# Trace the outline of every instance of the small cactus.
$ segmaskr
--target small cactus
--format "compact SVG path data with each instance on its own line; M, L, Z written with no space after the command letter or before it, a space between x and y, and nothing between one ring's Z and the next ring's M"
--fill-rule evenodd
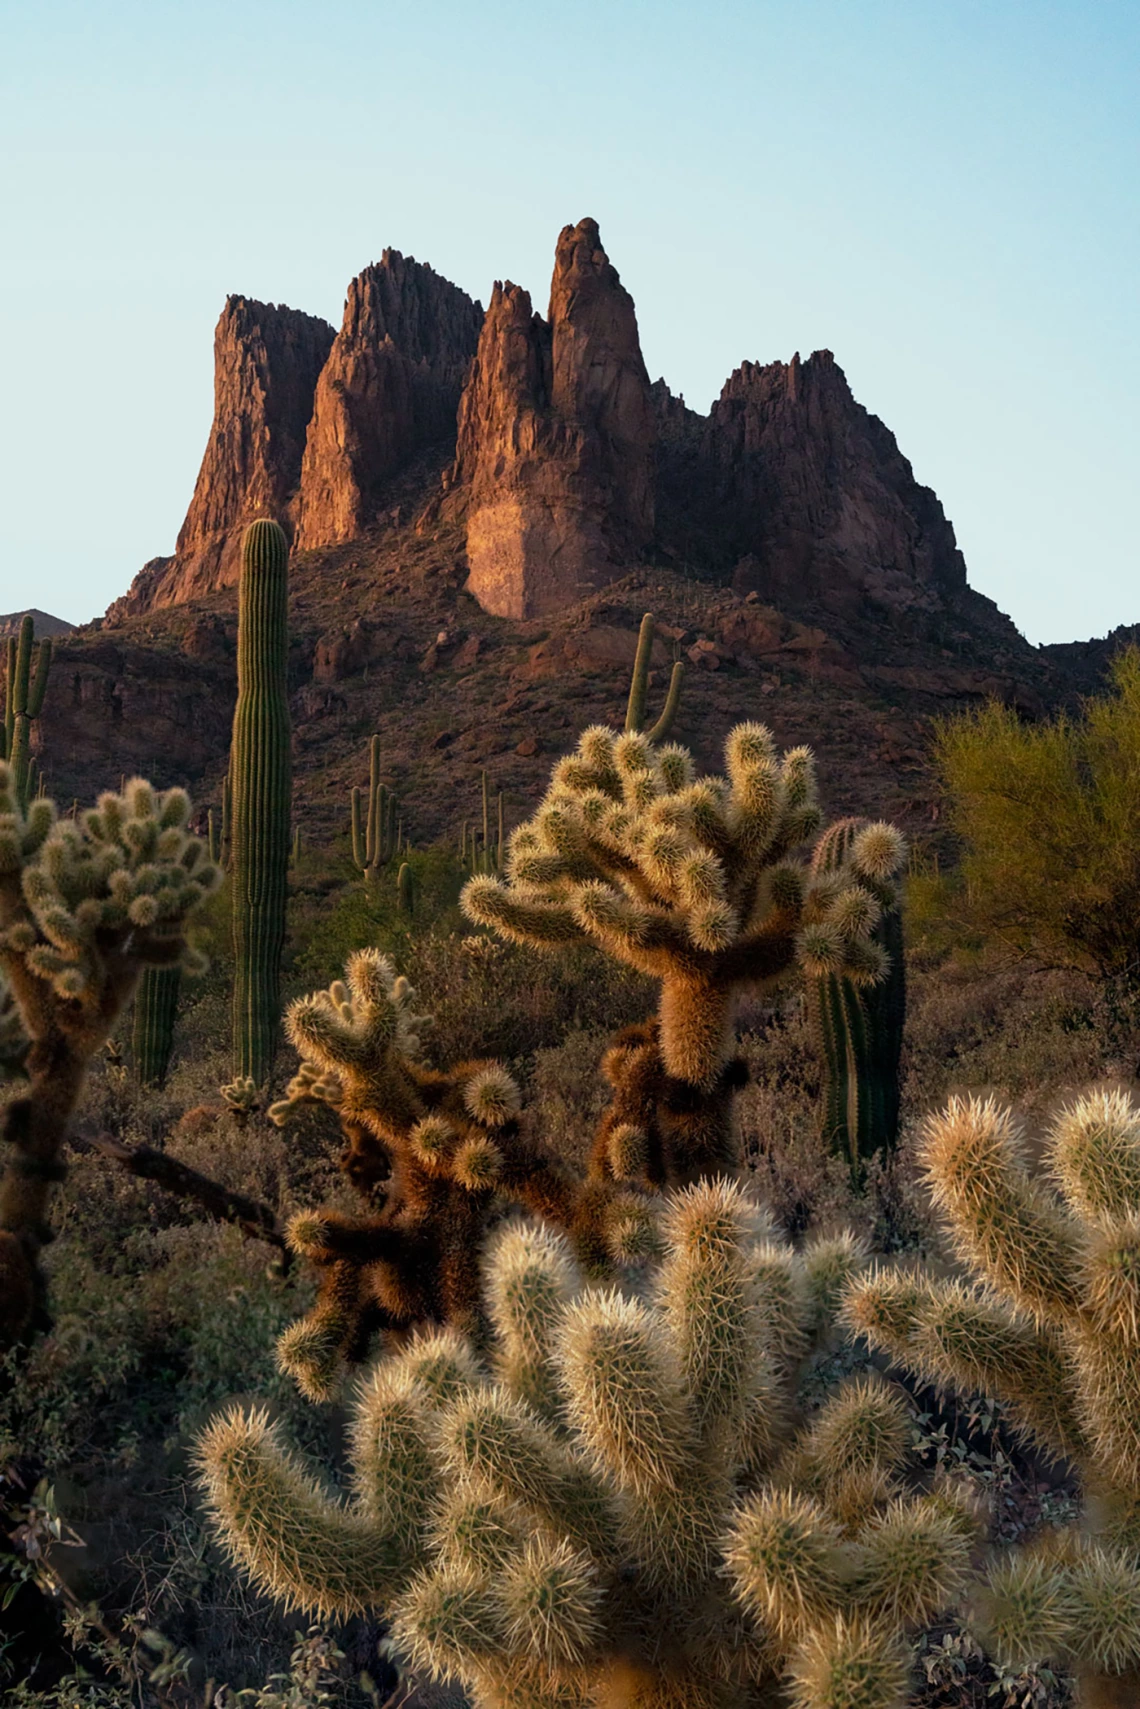
M396 799L380 780L381 760L381 743L379 735L372 735L369 747L369 782L366 808L363 816L361 790L354 788L351 794L351 829L353 861L368 882L372 882L379 871L389 863L398 849Z
M954 1603L967 1573L974 1523L950 1487L911 1497L900 1486L908 1452L903 1399L880 1380L849 1384L806 1427L795 1412L796 1371L812 1340L812 1266L832 1267L836 1243L797 1254L774 1237L764 1215L736 1185L705 1183L670 1197L661 1214L662 1259L636 1293L584 1282L562 1237L526 1221L507 1222L491 1239L484 1272L494 1336L479 1348L450 1330L428 1330L375 1366L356 1393L351 1497L337 1500L288 1447L263 1412L227 1411L198 1440L202 1483L222 1541L252 1580L290 1605L334 1617L383 1610L397 1650L417 1672L459 1683L477 1708L626 1705L626 1709L724 1709L789 1700L804 1709L903 1709L909 1666L908 1633ZM822 1466L820 1440L855 1443L845 1463ZM777 1274L791 1310L773 1302Z
M327 1210L299 1213L287 1235L293 1250L313 1264L322 1280L314 1312L287 1331L281 1346L281 1362L310 1396L326 1398L337 1390L347 1368L364 1358L374 1333L434 1320L474 1329L481 1317L479 1255L486 1228L504 1202L526 1205L570 1231L582 1261L598 1269L631 1258L649 1211L640 1196L607 1184L582 1183L542 1152L526 1133L518 1086L501 1063L465 1062L446 1074L429 1068L420 1060L420 1038L429 1018L414 1012L414 991L379 951L363 949L349 958L345 980L296 1001L286 1013L286 1031L302 1057L284 1098L269 1108L270 1121L283 1127L302 1103L326 1103L337 1113L348 1144L339 1165L364 1202L365 1214L357 1217Z
M674 662L663 710L653 727L646 733L648 682L656 631L653 613L645 613L641 623L637 650L633 667L624 729L628 734L645 732L650 743L663 742L671 732L679 705L684 666L678 657Z
M886 969L883 979L872 985L856 983L841 973L821 972L807 978L806 991L822 1072L821 1123L825 1143L847 1161L856 1182L861 1178L866 1160L878 1149L893 1149L897 1143L900 1107L900 1061L906 1010L905 962L901 913L894 883L863 875L862 886L872 900L878 915L869 937L884 953ZM852 860L859 835L869 822L853 817L833 824L819 840L811 858L815 874L838 873ZM867 906L862 897L855 897L853 907Z
M181 967L146 968L139 983L135 999L132 1040L136 1071L141 1086L156 1086L164 1085L172 1051L182 975Z

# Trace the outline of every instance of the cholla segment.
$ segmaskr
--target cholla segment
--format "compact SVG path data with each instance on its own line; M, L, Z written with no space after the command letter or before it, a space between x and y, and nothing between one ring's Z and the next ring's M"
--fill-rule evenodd
M771 984L798 960L808 972L840 972L857 981L875 981L884 971L882 951L868 939L882 905L875 891L899 869L903 843L891 826L869 824L855 841L840 872L820 874L790 858L821 826L811 750L796 747L779 759L769 730L748 722L731 731L725 747L726 776L694 778L691 757L680 747L657 747L641 732L618 735L598 725L583 733L576 752L556 765L545 802L512 837L505 879L474 877L463 891L463 905L472 918L520 941L551 947L585 939L625 963L662 981L662 1050L669 1073L701 1085L711 1085L728 1054L734 994L743 986Z
M13 1147L0 1184L0 1263L6 1278L0 1308L0 1344L21 1338L42 1307L44 1285L36 1258L48 1234L46 1214L51 1185L66 1172L60 1155L89 1061L109 1038L145 967L201 966L185 939L187 920L219 881L218 869L208 860L204 843L187 830L190 804L183 790L158 792L140 778L129 782L120 796L110 792L77 820L58 818L53 802L39 797L24 807L14 767L0 762L0 971L7 994L0 1008L6 1034L15 1034L14 1010L28 1047L5 1045L31 1083L29 1095L6 1106L2 1131Z
M1097 1092L1061 1111L1046 1138L1045 1163L1060 1196L1049 1195L1034 1176L1012 1114L990 1100L956 1099L928 1125L922 1157L961 1264L978 1279L973 1283L886 1270L851 1283L844 1310L849 1324L927 1380L999 1396L1027 1435L1048 1452L1071 1460L1081 1473L1087 1505L1081 1530L1055 1538L1049 1548L992 1567L981 1600L982 1623L999 1658L1014 1667L1059 1658L1078 1672L1081 1709L1140 1703L1140 1269L1140 1111L1122 1095Z
M367 1580L412 1668L460 1683L476 1709L727 1709L791 1699L812 1709L897 1709L906 1680L907 1630L954 1602L966 1571L973 1531L948 1493L903 1497L900 1404L881 1381L843 1388L807 1430L795 1411L796 1369L776 1373L764 1343L788 1345L786 1321L757 1334L769 1296L759 1284L779 1243L742 1189L716 1182L671 1197L659 1219L664 1258L637 1293L584 1282L562 1237L517 1220L488 1244L485 1286L497 1339L478 1355L454 1333L424 1338L379 1362L359 1393L353 1440L356 1496L343 1505L300 1467L260 1416L228 1414L200 1440L207 1496L227 1546L260 1586L332 1614L358 1610ZM853 1476L875 1463L883 1489L856 1526L839 1519L830 1494L810 1487L812 1455L843 1441ZM797 1343L805 1349L820 1301L804 1279L787 1296L801 1305ZM771 1451L755 1453L757 1411L767 1414ZM709 1324L717 1346L705 1356L694 1341ZM785 1249L793 1274L813 1262Z

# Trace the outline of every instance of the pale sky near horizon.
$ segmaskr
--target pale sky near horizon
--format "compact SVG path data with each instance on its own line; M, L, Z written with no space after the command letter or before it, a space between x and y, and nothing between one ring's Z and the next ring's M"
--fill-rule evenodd
M76 622L98 615L148 558L173 550L212 419L212 328L228 291L318 312L338 326L348 280L389 245L426 262L486 302L494 278L514 278L544 309L558 228L590 214L636 303L647 367L704 411L738 363L831 348L860 402L883 419L953 520L973 585L996 601L1034 642L1085 638L1140 619L1138 263L1140 259L1140 6L1131 0L704 0L546 0L388 4L383 0L0 0L0 132L7 257L0 279L5 322L0 470L0 612L33 605Z

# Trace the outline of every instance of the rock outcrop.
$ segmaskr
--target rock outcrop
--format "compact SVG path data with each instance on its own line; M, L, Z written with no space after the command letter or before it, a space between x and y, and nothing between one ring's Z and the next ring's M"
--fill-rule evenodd
M547 321L532 312L529 294L514 284L496 283L460 411L453 493L466 512L469 589L487 612L520 619L557 610L614 579L642 550L653 533L653 412L632 299L607 258L594 220L564 228L558 240Z
M234 583L238 578L240 539L245 524L257 516L273 516L286 525L300 477L306 435L318 378L334 340L334 329L322 319L285 307L229 296L216 326L214 345L214 418L191 503L177 540L175 556L151 560L137 576L128 594L109 610L110 618L166 607Z
M301 469L295 547L307 550L356 538L374 521L385 483L425 447L453 438L460 395L476 349L483 317L480 304L426 266L387 248L380 262L364 270L349 286L342 326L318 380Z
M736 564L734 586L782 603L814 601L831 610L854 613L868 602L891 611L935 609L967 588L965 566L952 529L934 492L917 482L890 429L855 401L844 375L829 351L819 351L802 363L797 353L789 363L743 364L728 380L707 421L699 456L705 511L713 516L721 547Z

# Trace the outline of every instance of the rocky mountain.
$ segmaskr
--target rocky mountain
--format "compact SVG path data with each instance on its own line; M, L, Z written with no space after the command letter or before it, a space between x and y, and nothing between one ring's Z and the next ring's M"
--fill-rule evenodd
M736 368L706 417L687 408L661 381L650 387L640 348L635 306L605 250L595 221L564 227L557 242L547 316L538 315L522 286L496 282L488 311L428 267L390 249L350 284L341 331L293 310L229 298L215 338L215 419L192 503L173 558L152 561L107 615L113 621L207 595L236 578L236 539L252 514L274 514L294 532L295 550L308 551L357 540L406 522L393 486L423 459L444 469L416 495L421 527L462 525L470 593L492 614L519 620L561 610L646 563L672 563L807 616L870 613L908 633L991 629L1001 616L970 590L954 532L934 492L917 482L890 429L858 403L831 353Z
M341 332L313 316L231 295L215 329L215 415L193 497L172 557L151 559L108 613L110 620L183 603L237 582L241 531L254 516L271 515L283 523L302 550L354 537L376 522L386 482L435 441L453 442L456 408L483 321L480 305L426 267L390 249L350 285Z
M470 590L484 609L504 617L526 618L565 607L613 579L641 556L653 536L655 424L632 300L607 256L594 220L563 228L558 241L546 321L532 312L529 294L516 285L496 283L460 411L450 510L465 514Z
M1038 650L968 581L952 527L933 492L919 484L889 429L857 402L829 352L770 364L742 363L706 416L646 377L632 301L588 219L560 233L546 317L516 284L496 284L488 312L426 267L390 250L351 285L341 332L293 311L230 299L218 328L217 418L176 556L147 568L101 623L61 640L37 739L55 793L85 797L133 770L188 784L201 803L218 805L234 692L236 541L245 518L262 508L295 529L289 617L297 815L315 837L343 836L350 787L365 780L367 736L376 730L414 842L452 834L476 808L480 768L505 796L509 822L530 810L555 754L590 720L620 720L641 612L652 608L662 624L654 693L661 693L673 652L687 663L680 736L710 765L731 721L761 715L781 740L813 743L830 810L884 812L920 838L939 834L938 805L926 758L931 717L995 696L1033 718L1099 682L1114 641Z
M24 617L29 615L33 618L37 637L61 637L74 633L75 625L34 608L27 608L23 610L7 614L0 614L0 638L19 633Z

